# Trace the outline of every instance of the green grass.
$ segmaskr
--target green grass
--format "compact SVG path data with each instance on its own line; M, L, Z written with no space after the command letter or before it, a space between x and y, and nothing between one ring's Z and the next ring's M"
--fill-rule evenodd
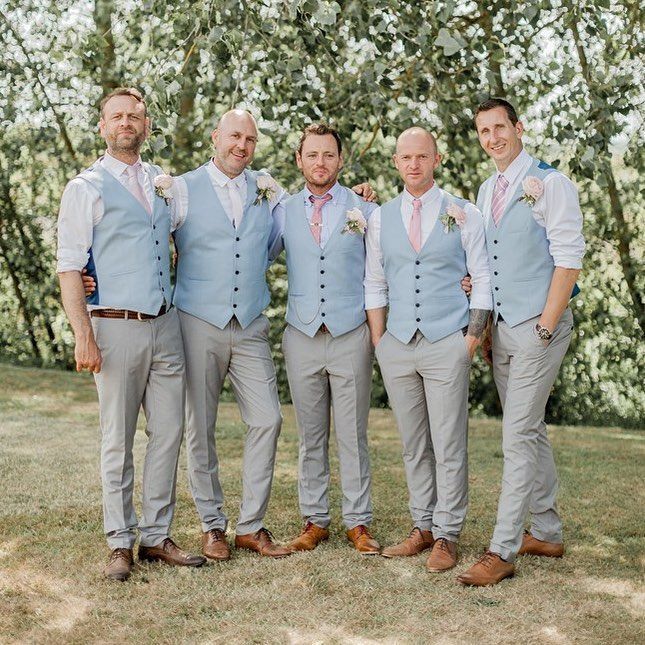
M361 558L346 542L339 518L340 496L334 449L332 491L333 519L331 539L316 550L276 561L236 551L231 562L212 564L200 570L174 569L156 564L139 567L127 584L111 583L100 575L108 553L102 533L98 451L99 437L95 388L89 375L0 366L0 480L4 487L0 509L0 643L25 642L60 643L114 642L165 643L191 642L310 643L518 643L636 643L644 641L643 454L645 434L613 428L557 427L551 433L561 480L560 508L565 524L567 555L561 560L519 558L516 578L489 589L465 589L455 582L455 574L466 568L487 544L494 522L501 472L500 422L493 420L472 420L470 428L470 510L461 542L458 569L443 575L427 574L423 556L407 559ZM399 540L411 529L399 441L390 411L372 410L370 425L374 510L373 533L383 545ZM272 499L266 524L281 541L296 535L300 526L296 489L297 437L292 409L285 406ZM240 496L240 468L244 430L235 404L221 405L217 440L227 511L234 523ZM199 522L187 487L185 460L182 455L173 536L184 549L200 550ZM138 478L146 436L140 431L136 444Z

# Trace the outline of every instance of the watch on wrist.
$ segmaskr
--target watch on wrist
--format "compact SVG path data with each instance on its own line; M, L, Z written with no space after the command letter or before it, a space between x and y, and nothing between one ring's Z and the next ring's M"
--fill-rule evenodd
M536 331L538 337L542 340L549 341L552 337L552 332L548 328L544 327L537 323L535 327Z

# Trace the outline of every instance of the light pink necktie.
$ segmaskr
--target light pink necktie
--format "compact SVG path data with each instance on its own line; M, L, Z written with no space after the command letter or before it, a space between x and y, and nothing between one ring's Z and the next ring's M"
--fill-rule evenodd
M128 177L128 190L142 205L148 214L151 214L151 207L143 191L138 179L137 172L139 164L127 166L126 172Z
M322 197L318 197L313 195L309 195L309 199L313 206L313 212L310 223L310 228L315 241L319 246L321 239L322 217L322 209L325 203L326 203L332 199L332 195L327 194Z
M420 250L421 246L421 209L422 203L420 199L413 199L413 210L409 230L409 239L412 246L417 254Z
M496 182L493 193L491 211L492 217L496 227L498 225L504 212L505 204L505 193L509 185L509 183L505 177L500 173Z

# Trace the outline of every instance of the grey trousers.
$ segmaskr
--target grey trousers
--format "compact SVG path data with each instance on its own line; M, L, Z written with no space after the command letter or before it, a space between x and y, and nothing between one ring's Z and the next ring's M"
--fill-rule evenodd
M101 469L103 493L104 528L110 548L132 548L136 539L137 519L133 505L134 468L132 451L138 415L142 404L147 421L146 432L148 439L143 469L142 516L138 526L142 546L155 546L168 537L174 510L177 466L183 431L185 374L182 342L176 309L171 309L166 315L147 321L91 318L92 326L103 359L101 371L95 377L99 400L101 436Z
M436 342L430 342L418 331L409 343L403 344L387 331L375 349L391 406L395 416L403 445L403 457L409 493L409 505L414 525L424 530L432 530L434 537L457 541L466 516L468 500L467 439L470 358L462 332L458 331Z
M329 333L318 332L313 339L289 324L283 334L283 349L291 393L296 415L300 439L298 488L301 514L309 521L325 529L330 523L328 492L330 477L328 449L330 428L330 407L333 414L340 466L343 522L348 529L361 525L368 525L372 519L369 458L367 439L367 424L369 411L372 369L372 348L368 326L364 324L353 330L335 338Z
M556 506L558 482L552 450L548 439L544 420L546 403L561 364L570 343L573 324L572 312L568 308L562 316L547 347L535 334L535 325L539 318L534 318L512 328L503 320L493 327L493 362L494 376L503 410L502 428L504 461L502 487L498 508L497 520L490 548L506 560L513 561L521 545L523 528L528 512L532 514L531 533L538 539L553 542L562 542L562 527Z
M278 439L282 421L279 403L275 370L268 341L269 321L264 315L260 315L244 330L234 317L223 330L185 312L179 312L186 359L187 389L187 421L186 434L190 488L200 517L203 532L216 528L226 530L227 518L223 510L224 498L218 475L219 465L216 448L215 431L219 399L225 377L228 375L247 430L242 468L243 490L236 532L240 535L252 533L262 528L269 501Z

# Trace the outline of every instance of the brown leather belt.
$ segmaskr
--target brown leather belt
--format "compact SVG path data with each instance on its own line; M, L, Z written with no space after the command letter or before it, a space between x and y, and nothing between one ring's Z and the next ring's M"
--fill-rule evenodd
M152 315L129 310L105 309L91 310L91 317L97 317L114 319L137 320L142 321L155 319L163 315L167 312L166 306L164 304L157 315Z
M322 333L329 333L329 331L326 325L324 323L319 327L318 331Z

